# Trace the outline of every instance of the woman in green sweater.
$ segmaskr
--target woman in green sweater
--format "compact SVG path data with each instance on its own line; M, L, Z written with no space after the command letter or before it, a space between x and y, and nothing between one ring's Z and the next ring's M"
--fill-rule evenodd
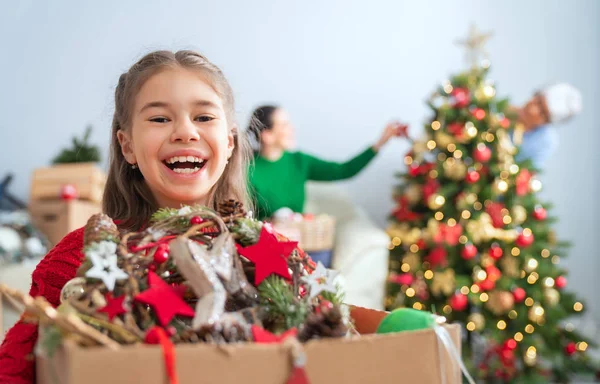
M291 149L294 145L293 128L286 110L276 106L261 106L254 111L248 131L250 135L254 136L258 149L255 153L254 163L251 167L249 174L256 205L256 216L261 219L270 218L278 209L286 207L295 212L303 213L305 200L305 184L307 180L322 181L333 181L351 178L358 173L372 160L383 145L387 143L390 138L406 133L406 126L395 122L387 125L378 141L348 161L341 163L326 161L302 152L292 152Z

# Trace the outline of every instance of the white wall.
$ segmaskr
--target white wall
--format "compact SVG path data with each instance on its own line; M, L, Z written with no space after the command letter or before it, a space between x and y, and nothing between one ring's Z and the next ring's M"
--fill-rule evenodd
M576 243L567 265L571 270L570 286L585 296L596 315L600 319L599 287L600 259L596 237L600 231L598 152L599 133L597 115L600 98L600 2L592 0L564 1L443 1L270 1L107 1L97 2L12 0L0 2L0 45L2 56L0 63L0 176L10 170L18 175L11 190L26 199L32 169L50 162L51 157L89 122L95 125L93 139L107 149L112 108L112 93L119 74L146 51L159 48L197 48L222 67L231 81L237 96L240 122L244 125L253 106L272 100L290 109L297 127L300 148L331 159L345 159L374 141L389 118L400 118L412 124L415 133L428 112L422 101L445 76L463 68L463 52L452 43L466 34L471 20L483 29L496 31L489 45L499 93L512 96L514 102L523 102L537 85L556 80L570 81L584 91L586 112L575 121L561 128L561 152L549 163L544 195L556 204L556 212L562 219L557 228L560 236ZM400 168L407 144L400 142L390 144L366 171L346 184L357 203L363 205L381 226L393 205L390 198L394 172Z

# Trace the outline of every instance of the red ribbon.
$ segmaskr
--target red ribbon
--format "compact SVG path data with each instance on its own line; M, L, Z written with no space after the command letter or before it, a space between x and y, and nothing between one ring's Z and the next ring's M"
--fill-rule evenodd
M160 344L162 348L164 362L168 378L170 384L178 384L178 379L175 364L175 349L173 344L170 340L167 334L163 328L158 327L154 327L149 330L146 336L146 342L150 344Z

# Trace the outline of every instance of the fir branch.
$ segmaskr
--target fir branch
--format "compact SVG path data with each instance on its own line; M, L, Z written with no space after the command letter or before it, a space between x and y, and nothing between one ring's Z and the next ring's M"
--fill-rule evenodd
M281 278L276 276L270 276L260 284L258 288L261 304L265 310L268 322L273 323L276 331L283 331L299 326L304 323L309 312L308 304L294 296L291 286Z
M248 218L241 218L236 220L235 224L231 227L231 231L234 235L239 243L243 246L248 246L254 244L258 241L262 227L262 223L256 220Z
M341 285L337 283L335 284L336 288L336 293L327 292L327 291L322 292L321 295L322 296L324 300L328 300L329 301L335 305L339 305L343 304L345 296L341 286L339 286Z

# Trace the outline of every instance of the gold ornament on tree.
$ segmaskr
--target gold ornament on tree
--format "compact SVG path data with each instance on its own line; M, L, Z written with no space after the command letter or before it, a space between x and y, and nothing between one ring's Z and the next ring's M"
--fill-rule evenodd
M429 197L428 202L428 207L433 210L436 210L440 208L444 205L445 201L445 199L442 195L438 194L433 194Z
M450 144L454 144L456 140L455 139L454 137L444 132L438 131L440 132L436 132L435 136L435 140L439 148L445 148Z
M543 308L539 303L535 303L529 310L528 314L529 320L538 324L545 321L545 312Z
M493 226L491 217L483 211L477 220L473 219L468 222L466 226L466 229L469 234L472 241L476 244L489 241L494 239L506 242L514 242L518 235L516 229L500 229Z
M447 159L449 160L444 161L443 166L445 176L453 180L462 180L465 178L467 171L467 167L463 161L452 158Z
M553 306L557 305L560 301L560 294L556 289L552 288L549 288L544 291L544 297L545 301L549 306Z
M432 293L436 296L440 296L441 293L446 296L450 296L454 291L456 287L455 282L455 273L453 269L448 268L443 271L436 271L433 277L430 288Z
M519 205L515 205L512 209L512 213L513 223L517 225L519 225L526 221L527 217L527 212L525 208L523 206Z
M520 276L519 262L518 258L509 255L501 258L500 263L502 270L504 275L511 278L516 278Z
M415 204L420 201L422 197L422 193L421 188L419 185L415 184L411 184L405 188L404 193L408 201L411 205Z
M512 293L505 291L493 291L489 293L489 298L485 305L489 310L497 316L504 314L508 312L514 308L514 297Z
M509 186L507 181L500 178L496 178L494 181L492 188L495 194L500 195L501 195L507 192Z
M421 236L421 229L417 228L412 228L406 223L394 223L388 227L386 231L389 237L392 238L396 237L400 239L402 243L407 244L412 244L416 243Z
M421 258L415 253L407 253L402 259L402 263L406 264L409 266L410 270L414 271L418 269L420 267L421 263Z
M485 326L485 317L480 313L471 313L468 318L468 322L472 322L474 324L476 332L477 331L482 331Z

